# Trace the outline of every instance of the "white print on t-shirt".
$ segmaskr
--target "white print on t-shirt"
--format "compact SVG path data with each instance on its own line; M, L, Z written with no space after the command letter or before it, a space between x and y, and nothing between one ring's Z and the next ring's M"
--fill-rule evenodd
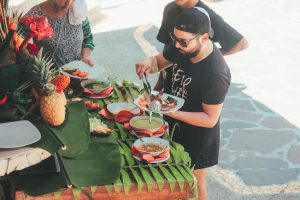
M184 71L179 67L177 67L177 64L174 64L172 70L173 74L172 72L172 94L179 97L186 99L187 99L188 95L187 88L186 88L190 83L192 79L191 77L187 77L184 73Z

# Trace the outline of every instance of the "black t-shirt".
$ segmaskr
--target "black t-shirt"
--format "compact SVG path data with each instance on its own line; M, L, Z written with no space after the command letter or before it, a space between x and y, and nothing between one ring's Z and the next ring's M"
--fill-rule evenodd
M216 13L205 4L200 1L194 7L201 7L205 9L208 13L210 17L212 29L214 30L214 36L210 39L214 42L219 43L222 48L226 51L230 49L236 45L243 37L243 36L232 27L228 24ZM173 31L174 26L177 16L181 13L183 9L177 5L174 1L171 1L164 9L162 22L157 37L158 40L168 46L172 41L169 35L169 33Z
M163 54L165 58L173 63L173 64L166 77L165 86L165 92L185 99L185 102L183 106L180 110L190 112L203 112L202 103L213 105L223 103L230 85L231 77L229 69L219 49L215 45L211 54L201 61L197 63L193 63L187 58L183 57L181 53L177 50L173 44L168 46L164 51ZM167 117L166 119L169 123L171 131L175 123L179 123L180 130L175 132L173 139L182 144L189 153L196 168L202 168L211 166L217 164L219 147L219 120L213 128L206 128L192 125Z

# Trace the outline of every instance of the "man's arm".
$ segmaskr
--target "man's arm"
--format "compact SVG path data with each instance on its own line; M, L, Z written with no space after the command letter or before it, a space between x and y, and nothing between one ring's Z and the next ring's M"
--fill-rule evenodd
M229 55L231 55L238 52L243 50L247 48L248 48L249 44L246 38L243 37L237 44L230 49L229 50L225 50L222 48L220 48L221 51L224 56Z
M202 103L203 111L204 112L190 112L180 111L176 111L172 113L166 113L165 115L192 125L197 126L208 128L212 128L215 126L219 119L221 112L223 104L223 103L215 105L211 105Z

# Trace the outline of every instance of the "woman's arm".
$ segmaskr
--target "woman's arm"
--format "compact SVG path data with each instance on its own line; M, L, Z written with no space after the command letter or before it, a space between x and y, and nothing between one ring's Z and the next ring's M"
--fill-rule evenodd
M94 65L90 58L90 56L94 48L93 37L88 19L87 19L83 22L82 26L84 38L83 39L82 49L81 53L81 57L80 59L84 62L92 66Z

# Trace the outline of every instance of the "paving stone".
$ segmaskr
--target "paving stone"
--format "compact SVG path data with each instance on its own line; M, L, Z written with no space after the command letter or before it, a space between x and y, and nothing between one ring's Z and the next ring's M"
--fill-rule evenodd
M227 130L236 129L240 129L253 128L258 127L258 125L254 123L242 122L243 121L227 120L222 122L220 127L223 129Z
M236 98L227 98L224 103L224 108L234 108L247 111L256 111L255 107L252 106L254 105L252 105L250 100L244 100Z
M227 139L231 137L232 133L226 129L223 129L222 125L221 128L221 138L226 139Z
M261 119L262 115L254 113L252 113L240 110L234 109L223 109L222 112L221 117L223 117L225 119L229 119L240 120L245 121L252 122L256 123L257 122Z
M275 115L274 111L273 111L265 105L257 101L252 101L252 102L257 108L258 109L263 112L270 114L270 113L274 113Z
M263 170L241 170L236 173L240 175L245 184L249 186L260 186L276 184L283 184L292 181L296 181L297 179L297 170L295 169L267 169Z
M234 169L240 170L241 169L275 169L284 168L288 167L288 163L278 158L260 157L238 157L233 163Z
M267 117L263 119L260 123L260 125L267 128L276 129L297 129L297 127L296 127L289 122L287 120L280 116L274 117Z
M236 96L240 96L241 93L245 88L246 90L246 86L243 84L241 84L231 83L227 96L227 97Z
M228 142L222 138L221 137L220 144L220 148L222 148L226 145L227 145Z
M219 161L230 162L230 156L231 156L229 151L227 150L221 149L219 153Z
M252 130L235 130L233 133L228 145L228 149L248 151L252 151L257 152L261 154L267 154L271 153L275 150L282 147L288 143L296 138L292 131L285 131L271 130L256 129Z
M294 146L289 150L288 155L288 159L292 162L296 164L300 164L300 145L296 145Z

